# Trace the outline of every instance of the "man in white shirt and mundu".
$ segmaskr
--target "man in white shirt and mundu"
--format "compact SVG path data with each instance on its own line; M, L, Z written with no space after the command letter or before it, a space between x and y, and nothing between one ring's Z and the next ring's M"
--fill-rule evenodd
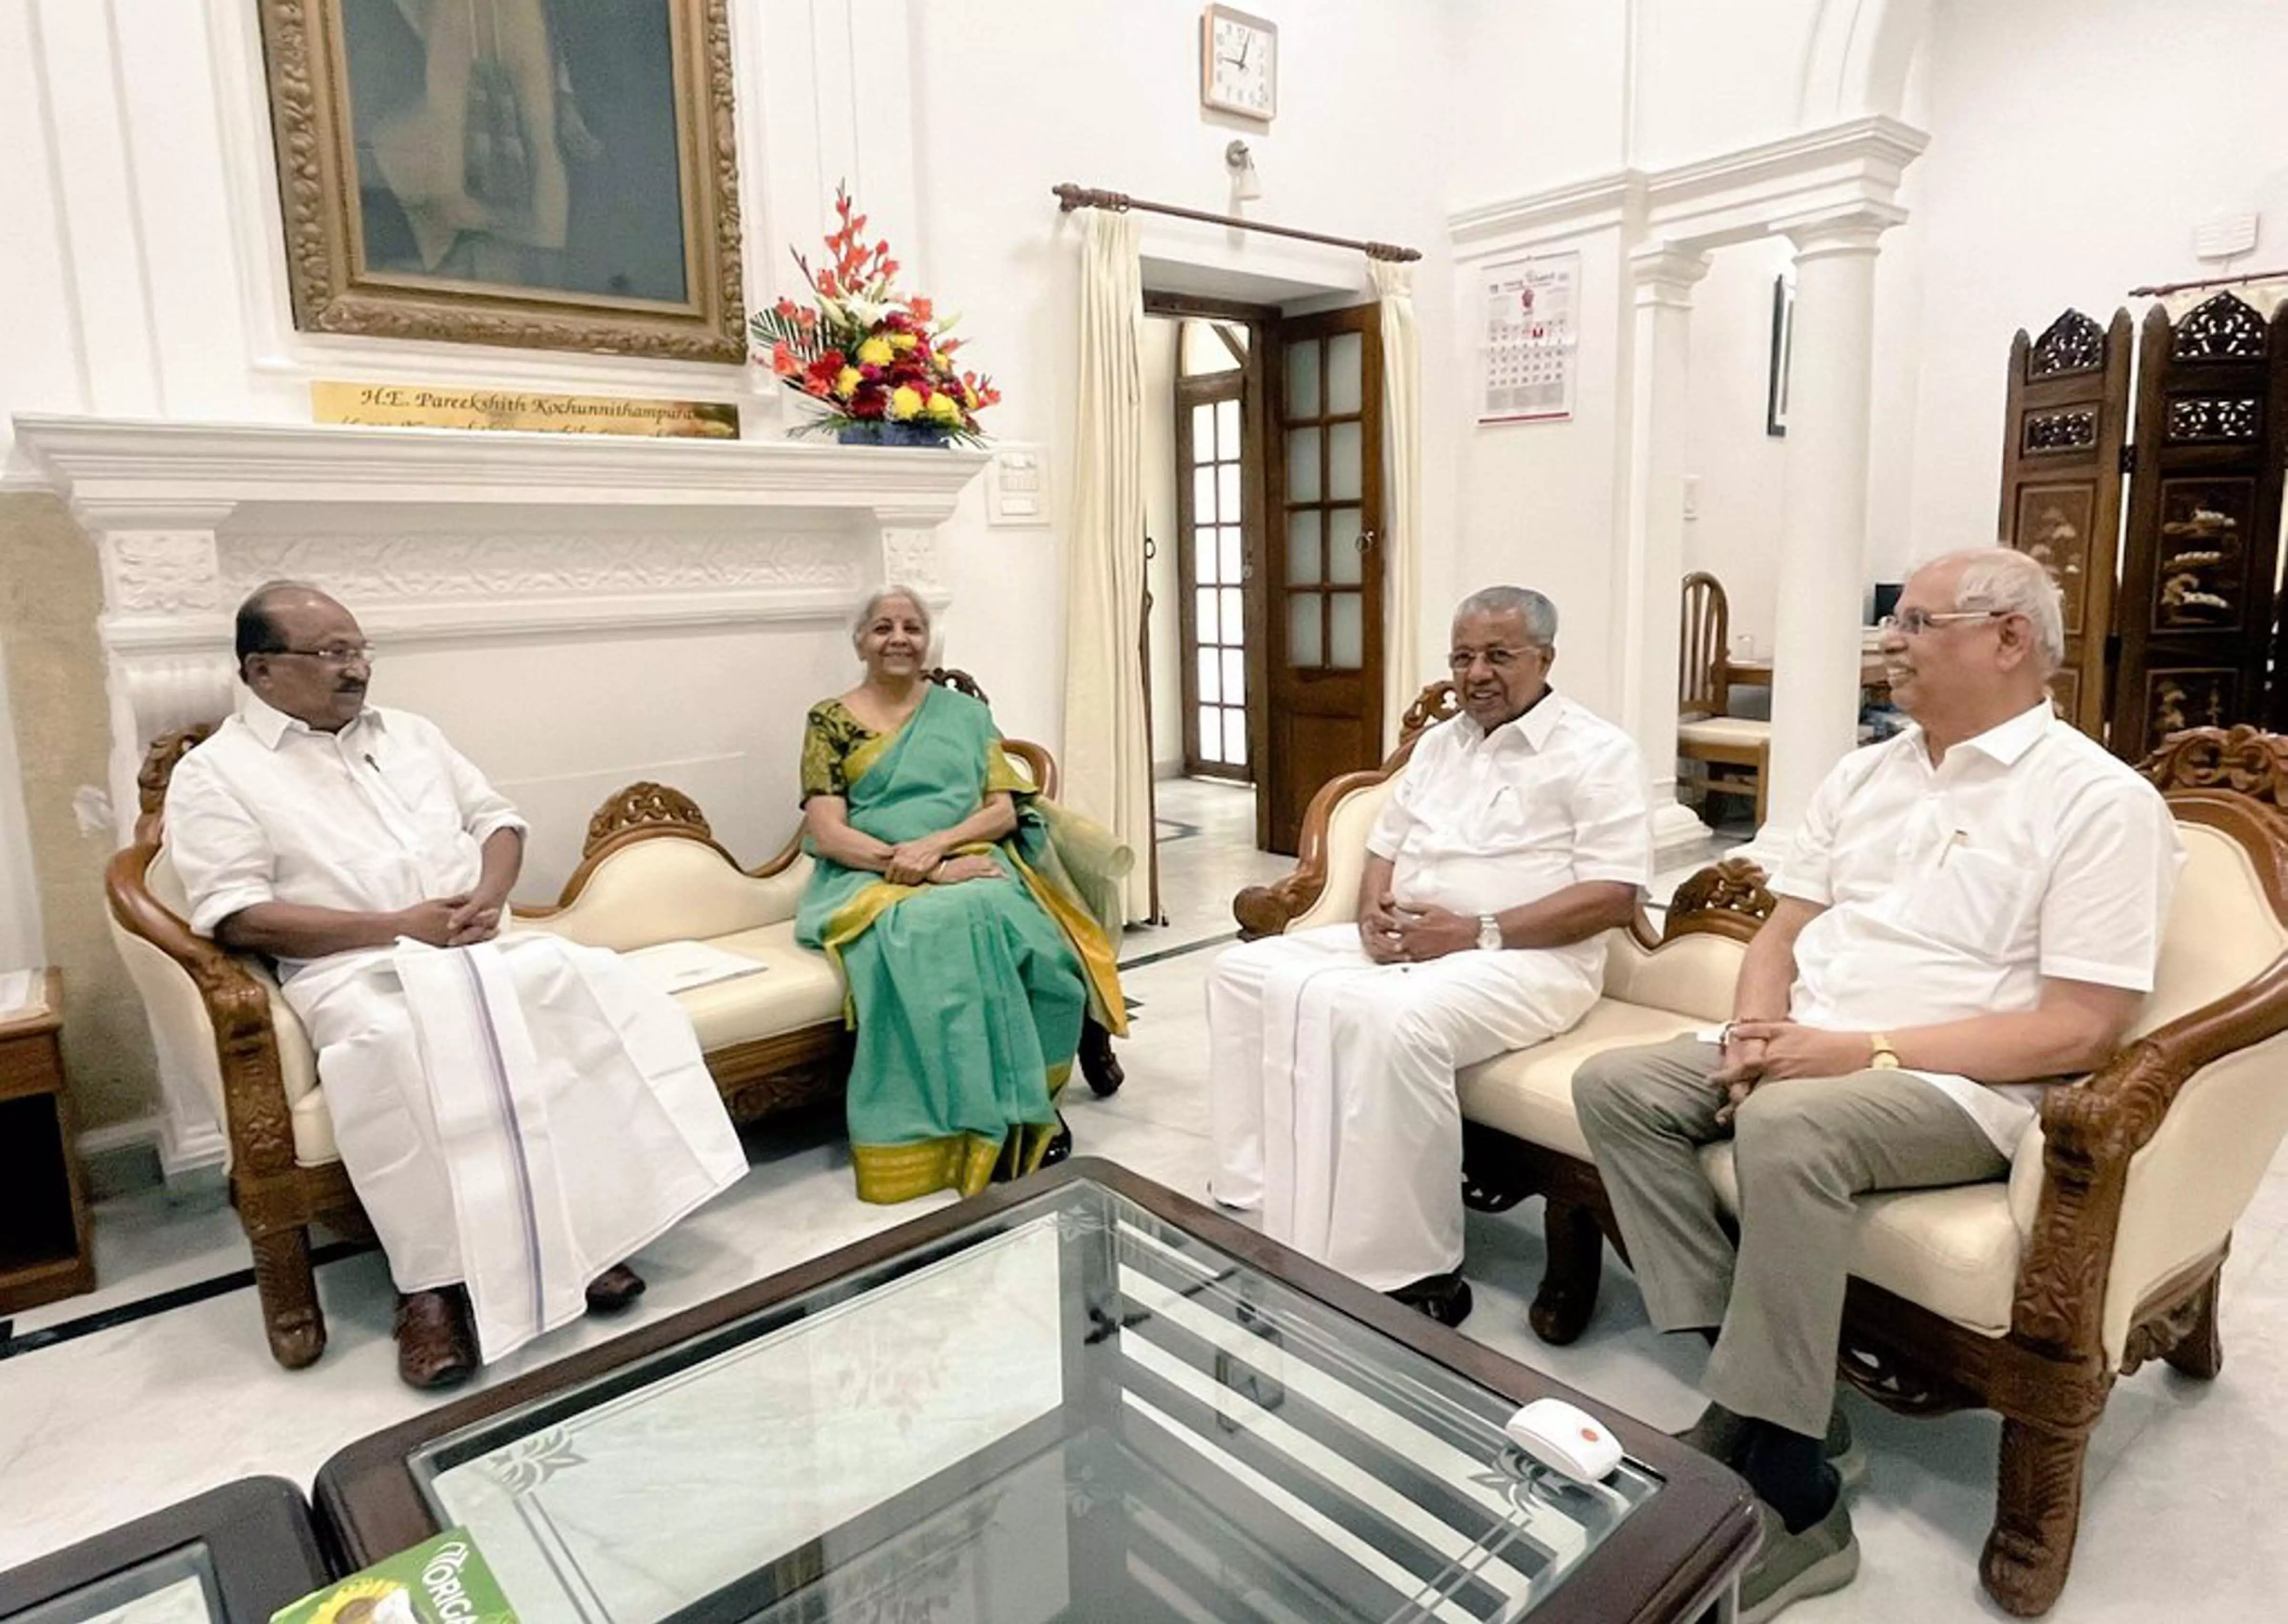
M1650 875L1651 844L1644 763L1628 734L1549 688L1558 620L1549 599L1528 590L1496 586L1466 599L1454 616L1450 665L1461 713L1420 737L1370 836L1355 922L1243 944L1219 958L1209 983L1213 1197L1223 1205L1260 1211L1268 1234L1450 1325L1467 1315L1457 1069L1551 1037L1577 1023L1600 996L1604 931L1630 919Z
M371 652L354 617L330 597L296 582L272 582L250 596L238 614L237 654L244 704L174 770L165 805L166 844L189 897L191 927L230 948L275 959L283 993L317 1049L319 1078L342 1161L381 1241L401 1295L396 1321L401 1376L416 1386L443 1386L585 1311L624 1307L644 1287L624 1259L745 1173L744 1155L683 1014L611 954L538 933L498 935L522 854L524 820L425 718L365 704Z
M1767 1543L1744 1584L1744 1617L1767 1617L1794 1599L1847 1583L1858 1557L1837 1474L1824 1457L1856 1195L2005 1177L2042 1083L2087 1072L2113 1053L2150 987L2181 850L2166 804L2149 782L2054 714L2046 684L2062 657L2059 596L2038 561L2002 548L1935 559L1910 579L1882 639L1893 697L1917 725L1841 760L1816 791L1788 860L1770 884L1777 907L1748 947L1720 1042L1692 1038L1593 1057L1576 1074L1573 1097L1655 1326L1715 1335L1703 1385L1711 1404L1686 1437L1741 1469L1767 1506ZM1696 1148L1732 1135L1740 1203L1737 1245L1726 1234Z

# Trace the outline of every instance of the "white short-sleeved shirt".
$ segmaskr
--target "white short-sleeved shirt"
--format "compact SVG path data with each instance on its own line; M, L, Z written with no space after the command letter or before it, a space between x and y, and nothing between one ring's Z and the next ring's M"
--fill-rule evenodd
M2166 804L2150 783L2054 714L2046 701L1952 749L1934 767L1919 727L1844 757L1819 787L1773 891L1824 907L1797 939L1791 1018L1820 1029L1887 1031L2036 1008L2046 977L2150 992L2172 891L2185 856ZM2031 1119L2041 1084L1989 1087L1958 1075L1919 1073L1958 1102L2007 1155Z
M500 828L527 827L516 812L427 719L408 712L369 707L336 734L315 731L247 693L242 709L178 764L170 784L164 811L165 844L189 897L191 928L209 936L221 921L250 906L274 900L358 912L393 911L470 890L481 878L482 843ZM283 961L281 978L291 978L306 962Z
M1422 735L1367 842L1370 852L1394 862L1392 894L1401 904L1440 907L1467 915L1497 912L1539 899L1576 883L1609 880L1642 888L1650 882L1652 844L1643 758L1627 733L1552 691L1525 714L1487 733L1465 713L1441 724ZM1602 945L1593 940L1561 950L1601 959Z

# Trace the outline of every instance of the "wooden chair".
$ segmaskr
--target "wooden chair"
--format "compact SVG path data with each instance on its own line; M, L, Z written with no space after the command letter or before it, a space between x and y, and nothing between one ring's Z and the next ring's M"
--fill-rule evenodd
M2164 939L2157 982L2121 1051L2085 1079L2048 1090L2004 1181L1872 1195L1859 1201L1838 1375L1887 1407L1913 1416L1982 1406L2002 1416L1995 1519L1980 1562L1984 1587L2006 1610L2027 1617L2047 1610L2066 1581L2077 1529L2086 1446L2114 1383L2155 1359L2201 1381L2220 1373L2219 1281L2232 1234L2288 1129L2288 739L2242 727L2176 733L2141 769L2166 796L2189 855ZM1545 1341L1564 1344L1580 1336L1595 1308L1605 1240L1627 1255L1571 1106L1570 1075L1588 1053L1697 1030L1724 1018L1745 945L1774 907L1760 869L1736 857L1700 871L1680 888L1657 935L1644 916L1609 934L1602 997L1575 1028L1545 1044L1487 1060L1461 1073L1465 1200L1489 1211L1542 1195L1548 1249L1529 1321ZM1243 934L1269 934L1349 919L1374 816L1421 727L1452 712L1450 685L1437 683L1409 711L1400 747L1380 768L1331 780L1307 811L1295 871L1235 899ZM1703 1153L1720 1200L1735 1201L1728 1143Z
M1750 799L1756 825L1764 823L1770 747L1770 723L1728 716L1728 602L1722 584L1711 574L1696 571L1684 576L1681 603L1678 751L1680 759L1701 763L1707 770L1697 779L1705 793ZM1718 768L1744 769L1737 773L1719 772Z
M139 779L140 812L133 841L109 862L105 886L115 944L141 994L163 1062L203 1087L227 1135L229 1192L252 1250L259 1303L273 1357L290 1369L307 1366L322 1355L327 1338L312 1268L311 1225L365 1240L373 1232L336 1152L310 1042L265 960L231 953L188 929L187 900L164 845L163 801L175 765L214 730L210 723L169 733L152 743ZM687 796L666 785L640 781L609 796L591 820L580 864L551 907L512 906L518 921L594 945L625 949L685 936L741 932L739 950L771 965L774 974L724 985L733 992L769 984L775 994L803 983L804 1015L784 1027L753 1034L720 1018L723 987L683 995L710 1067L733 1119L744 1123L838 1098L846 1087L851 1048L839 988L818 955L792 946L790 921L808 869L797 836L764 865L746 870L714 838L705 816ZM1084 1034L1078 1067L1098 1095L1110 1095L1122 1081L1108 1033L1092 1019ZM1057 788L1056 762L1044 747L1013 739L1005 747L1046 795ZM965 672L933 669L927 677L983 699Z

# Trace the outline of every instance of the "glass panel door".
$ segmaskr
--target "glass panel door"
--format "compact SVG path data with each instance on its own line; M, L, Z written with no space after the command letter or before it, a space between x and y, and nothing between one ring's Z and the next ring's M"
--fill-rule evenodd
M1267 581L1265 733L1266 844L1273 851L1291 852L1307 800L1330 776L1378 762L1380 728L1381 575L1376 548L1381 506L1381 365L1376 311L1363 306L1283 321L1273 434L1279 474L1268 525L1274 550Z
M1249 475L1243 408L1244 373L1235 368L1203 376L1183 376L1177 386L1178 499L1181 568L1188 590L1184 600L1181 634L1187 772L1251 781L1247 709L1248 619L1245 583L1251 573L1245 527Z

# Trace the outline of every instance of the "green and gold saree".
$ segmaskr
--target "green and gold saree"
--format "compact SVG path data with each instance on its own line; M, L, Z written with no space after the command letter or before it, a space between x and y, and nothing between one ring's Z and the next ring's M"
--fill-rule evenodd
M818 855L796 920L798 941L824 950L843 976L856 1039L846 1108L859 1197L892 1203L949 1188L973 1195L993 1180L1032 1171L1056 1130L1055 1101L1072 1068L1084 1017L1092 1011L1114 1033L1126 1030L1111 945L1073 896L1049 876L1058 872L1029 783L1005 755L987 706L934 684L908 722L888 737L870 733L838 700L814 706L806 723L802 792L842 796L853 828L893 845L948 829L973 814L990 792L1016 796L1020 826L1002 842L965 849L989 853L1005 877L904 887Z

